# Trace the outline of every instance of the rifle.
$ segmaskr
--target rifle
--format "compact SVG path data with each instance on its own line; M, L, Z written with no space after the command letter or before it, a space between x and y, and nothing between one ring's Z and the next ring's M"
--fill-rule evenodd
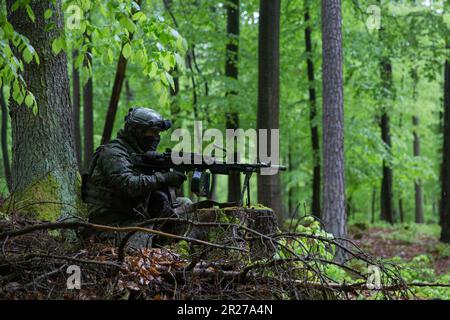
M206 197L209 193L210 185L210 174L217 174L228 175L232 172L239 172L245 174L244 183L240 195L239 206L243 206L243 199L246 192L247 194L247 205L250 206L250 179L253 173L260 173L262 168L276 168L281 171L286 171L286 166L276 166L259 162L254 164L236 163L227 163L217 158L204 156L194 153L181 153L173 152L168 148L165 153L149 152L142 154L132 153L133 166L140 169L145 173L148 169L150 171L165 172L173 170L185 173L193 172L191 180L191 191L198 196Z

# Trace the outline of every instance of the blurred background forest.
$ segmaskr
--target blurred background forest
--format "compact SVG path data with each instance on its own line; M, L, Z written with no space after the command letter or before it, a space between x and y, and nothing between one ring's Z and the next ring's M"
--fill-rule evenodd
M350 236L361 242L378 255L396 259L407 265L405 275L412 281L418 279L448 283L450 279L450 250L448 244L439 243L440 232L441 172L443 157L444 106L444 64L450 60L449 48L450 12L447 0L408 0L388 1L342 0L343 72L345 164L345 203ZM189 0L106 1L64 0L62 10L66 18L65 31L51 43L54 53L67 52L77 158L80 171L86 169L96 147L108 139L108 111L117 99L117 113L109 120L114 138L130 106L152 107L174 122L174 127L184 127L194 132L194 121L203 121L204 128L255 128L257 124L259 70L265 70L258 59L260 0L205 1ZM279 12L272 12L280 18L279 51L279 117L281 162L289 169L280 176L281 212L286 222L307 215L321 216L322 116L322 36L320 0L282 0ZM0 191L5 199L9 195L8 180L12 151L11 126L8 122L7 108L14 95L38 112L39 106L13 81L11 55L5 48L5 41L0 39L3 83L4 104L2 108L2 169L0 176ZM218 176L212 198L226 202L232 193L227 176ZM424 289L423 296L450 297L447 289ZM173 146L169 133L162 136L160 150ZM25 47L22 58L28 62L36 58L33 50ZM117 78L124 81L119 94L112 89ZM252 182L252 199L257 199L257 180ZM3 20L2 35L8 35L8 25ZM1 2L0 15L5 18L6 6ZM82 8L82 19L77 19L78 9ZM45 11L46 19L50 19L54 13Z
M443 22L443 1L388 1L380 10L380 22L371 8L372 1L344 1L342 5L343 23L344 67L346 194L349 220L380 221L380 188L383 175L381 168L383 160L388 162L393 171L393 209L395 221L415 222L415 182L420 180L423 197L423 220L428 223L439 223L440 179L440 167L442 160L443 62L446 55ZM189 50L187 61L178 54L157 56L162 60L142 65L141 39L131 43L123 88L114 122L113 136L122 127L124 118L129 108L136 105L154 108L181 125L191 129L195 120L202 120L207 127L225 129L227 112L239 113L239 126L244 129L254 128L256 124L258 61L258 17L259 1L240 1L240 14L238 80L225 74L226 53L225 49L230 37L227 32L227 12L223 1L147 1L145 11L148 17L173 28L166 37L175 36L164 40L178 46L182 52ZM321 105L321 50L320 2L310 1L308 8L311 19L305 22L305 1L292 1L281 2L280 57L280 112L281 162L289 166L289 171L281 176L282 182L283 211L286 217L300 204L300 210L311 214L311 195L314 165L311 138L311 124L321 130L321 107L317 108L317 115L310 120L309 80L307 70L307 59L311 56L315 71L314 87L316 92L317 106ZM82 88L79 113L81 168L85 168L95 148L100 145L119 54L122 42L118 30L127 26L123 20L111 22L108 14L125 6L119 2L99 3L95 10L87 10L88 21L82 20L80 29L69 30L65 39L70 62L75 68L69 68L73 96L74 78ZM388 94L393 96L389 108L392 147L390 152L380 133L380 100ZM380 56L384 52L391 58L393 82L387 93L380 80ZM176 60L181 66L171 74L177 78L177 95L170 95L166 75L153 64L158 63L173 67ZM83 103L90 100L82 95L88 78L92 79L92 107L93 121L82 122L85 117ZM217 199L226 201L227 177L219 177L216 192ZM305 29L310 25L312 50L309 54L305 47ZM173 145L168 134L163 136L161 150ZM2 194L9 194L4 173L0 179ZM89 50L92 54L91 68L83 64L83 58ZM91 43L83 44L82 29L91 34ZM415 156L414 149L415 132L420 144L420 153ZM380 39L376 24L383 22L384 36ZM5 99L8 103L10 90L6 86ZM153 30L138 30L138 32L153 32ZM237 95L225 95L233 90ZM66 8L74 1L67 1ZM8 141L11 146L9 127Z

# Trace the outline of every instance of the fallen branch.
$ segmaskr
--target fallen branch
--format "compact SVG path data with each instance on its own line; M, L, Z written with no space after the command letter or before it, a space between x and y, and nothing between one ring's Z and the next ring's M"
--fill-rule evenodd
M86 228L107 232L122 232L126 233L135 232L141 232L148 233L160 236L179 240L183 240L194 243L216 248L233 250L247 252L247 250L237 247L223 245L188 237L181 236L147 228L137 226L123 227L117 227L81 222L59 222L55 223L51 223L39 224L14 231L5 232L0 234L0 240L2 239L15 237L36 231L41 230L73 229Z

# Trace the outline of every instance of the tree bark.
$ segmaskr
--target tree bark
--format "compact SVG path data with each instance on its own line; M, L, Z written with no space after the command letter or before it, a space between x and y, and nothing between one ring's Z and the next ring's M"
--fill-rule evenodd
M423 201L422 188L420 179L416 179L414 184L415 190L415 223L424 223ZM413 137L414 135L413 147L414 157L420 157L420 137L417 130L419 125L419 118L416 114L412 117L413 129ZM417 89L418 77L417 70L413 68L412 72L413 84L413 101L416 105L417 93Z
M36 18L33 24L23 7L12 12L13 0L8 0L7 5L9 21L17 32L27 37L41 59L39 65L34 62L25 65L23 76L28 89L34 94L38 105L38 112L35 116L31 109L12 101L10 106L11 110L12 137L13 147L13 163L12 172L13 188L16 192L13 200L20 200L22 208L24 203L47 202L55 202L59 204L44 204L28 206L26 210L31 212L35 218L40 219L51 220L74 213L78 198L77 187L77 167L74 143L73 133L72 109L70 103L69 78L67 68L67 56L63 51L56 55L52 52L52 40L59 36L63 30L63 18L60 0L52 2L34 0L29 3ZM50 30L45 29L46 22L44 18L44 12L50 8L53 12L51 20L54 24L54 28Z
M371 223L374 224L375 222L375 211L376 197L376 193L377 189L375 188L373 188L372 190L372 194L371 211Z
M93 79L90 75L83 88L83 104L84 140L84 169L88 170L94 150L94 141L93 135L94 135L93 112ZM84 65L87 67L92 68L92 52L90 47L87 51L87 54L84 61ZM91 42L91 37L87 36L88 41Z
M386 100L392 101L392 96L391 92L392 88L392 65L390 60L387 56L382 56L380 62L380 71L381 85L383 89L383 92L387 92L387 97L383 95L381 122L380 120L380 125L382 140L387 148L388 154L391 154L391 147L390 120L388 112L388 108L386 104ZM381 219L390 223L394 223L393 200L393 172L391 166L390 160L383 159L382 168L383 173L380 198L381 204ZM380 42L383 43L384 39L384 28L382 25L379 31ZM381 1L378 0L378 3L381 7Z
M101 144L106 144L111 138L112 132L114 127L115 117L116 115L122 87L124 82L126 69L127 65L127 59L123 56L122 51L123 47L126 43L122 43L122 48L119 57L114 81L111 95L104 126L101 142ZM129 41L131 42L133 38L133 33L129 33ZM141 0L136 0L137 4L140 6Z
M9 191L12 192L12 184L11 169L9 157L8 138L8 118L9 116L5 99L4 94L3 84L0 88L0 100L2 117L1 132L1 145L2 149L3 167L5 177L7 185Z
M258 102L257 129L268 129L268 150L272 150L270 129L279 129L279 44L280 22L280 0L260 0L259 31L258 64ZM258 175L258 201L264 205L268 206L275 212L278 219L278 224L282 226L283 216L281 200L280 179L279 172L275 175Z
M305 0L305 17L304 17L306 25L305 32L305 39L307 58L307 70L309 85L310 115L310 125L312 149L313 163L312 199L311 210L313 215L319 218L321 217L320 209L320 194L321 182L320 171L321 173L320 158L319 131L317 123L317 103L315 85L314 65L313 60L311 28L311 23L309 9L309 0Z
M399 208L400 222L403 223L404 223L404 216L403 203L403 199L401 198L399 198L398 203Z
M415 188L415 222L418 223L423 223L424 221L423 203L423 199L421 181L420 179L417 179L414 184ZM414 156L419 158L420 154L420 138L416 130L414 130ZM417 116L413 116L413 124L415 128L417 128L419 124L419 119Z
M381 219L390 223L394 223L393 202L393 171L388 160L384 159L382 167L383 173L380 198L381 202ZM390 119L387 111L387 107L383 105L380 125L382 140L386 147L389 154L391 153L391 148ZM392 66L388 58L382 58L381 65L381 75L383 87L387 90L391 90L392 80Z
M343 57L342 53L341 0L322 0L322 18L323 74L323 168L323 218L325 229L336 237L347 237L347 223L345 200L344 142L344 116L343 93ZM335 259L341 262L345 260L345 252L337 247Z
M227 28L228 42L226 46L226 53L225 74L226 76L238 80L238 70L239 30L240 19L239 0L230 0L227 4ZM231 172L228 178L228 202L235 202L239 201L241 188L240 172ZM236 106L231 105L226 115L226 129L238 129L239 125L239 118ZM226 95L237 95L238 93L234 90L228 90ZM237 161L237 152L235 152L234 157L235 161Z
M82 167L81 135L80 126L80 114L81 110L80 99L80 79L79 70L75 66L75 62L78 56L78 50L73 50L72 55L72 82L73 88L72 92L73 96L72 98L73 108L74 135L75 143L75 147L78 167L80 171Z
M443 154L441 180L441 198L440 217L441 231L440 240L447 243L450 243L450 60L448 57L445 62L444 81L444 94L443 139ZM446 42L447 50L450 50L450 36L447 35Z
M127 61L121 51L118 62L112 91L107 113L104 126L101 144L106 144L111 138L112 133L114 125L115 118L120 97L121 90L125 76Z

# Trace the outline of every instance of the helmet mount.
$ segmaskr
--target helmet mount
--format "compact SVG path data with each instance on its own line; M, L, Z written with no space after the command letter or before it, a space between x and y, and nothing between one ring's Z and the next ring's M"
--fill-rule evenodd
M137 130L140 131L144 129L152 129L160 131L166 131L172 126L172 122L163 118L159 113L152 109L146 108L130 108L128 113L125 119L125 129L128 130L133 131Z

